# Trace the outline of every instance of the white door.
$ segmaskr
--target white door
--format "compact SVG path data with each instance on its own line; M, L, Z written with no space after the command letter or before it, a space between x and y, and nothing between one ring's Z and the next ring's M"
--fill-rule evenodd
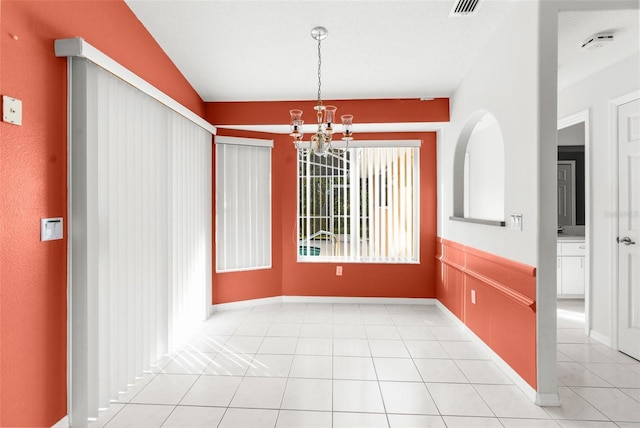
M640 360L640 98L618 106L619 188L619 225L618 232L619 264L618 268L619 276L619 296L618 300L619 326L619 350L635 358Z
M557 182L558 208L558 213L557 226L574 225L576 224L575 212L575 161L558 161L557 172L558 177Z

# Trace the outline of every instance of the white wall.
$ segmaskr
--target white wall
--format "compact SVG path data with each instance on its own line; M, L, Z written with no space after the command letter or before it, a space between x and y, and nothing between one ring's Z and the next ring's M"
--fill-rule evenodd
M585 138L584 123L579 123L574 125L566 127L558 131L558 146L580 146L585 145Z
M442 237L531 265L536 267L538 398L539 403L557 403L556 346L556 253L557 119L585 108L561 105L558 115L557 52L558 14L560 10L602 10L618 8L638 8L638 0L609 0L601 1L549 0L533 2L508 2L512 10L502 23L495 23L497 30L492 41L484 49L451 99L451 123L443 132L438 146L439 214L438 234ZM523 215L523 231L451 221L448 217L454 214L453 179L454 158L458 136L465 130L465 119L478 110L490 111L502 126L505 148L505 215L516 213ZM588 98L592 88L583 87L572 94L574 98ZM593 153L592 159L599 156L599 164L610 162L610 153ZM603 190L608 187L609 176L602 172L597 175ZM618 87L626 77L617 76L603 86ZM596 303L601 307L609 306L609 298L598 291L593 300L603 297L604 301ZM593 282L602 282L605 288L611 279L599 274L593 276ZM597 314L597 329L607 329L605 316ZM600 195L593 203L593 208L605 199ZM593 145L601 144L597 135L593 134ZM606 253L601 263L609 263ZM574 88L566 88L564 96ZM610 209L610 203L606 202L605 210ZM604 240L600 237L593 245Z
M465 179L465 201L468 201L468 207L465 205L465 213L470 217L482 219L504 220L504 147L502 135L499 126L492 119L490 124L482 126L483 121L478 124L469 138L466 160L466 171L468 175Z
M439 190L439 235L445 238L531 265L536 265L537 249L537 181L537 91L538 85L536 52L538 40L537 2L505 2L504 7L512 10L501 23L495 23L498 28L493 38L482 52L451 99L451 124L444 132L438 148ZM459 222L448 220L453 214L453 186L454 154L458 138L470 115L479 111L485 111L494 115L500 125L504 141L504 175L505 179L504 202L504 214L514 213L523 214L523 231L514 231L509 228Z
M555 201L555 185L556 152L542 150L544 141L556 146L556 86L546 87L542 83L557 80L557 32L547 30L544 23L554 21L557 29L557 11L545 6L545 2L504 2L511 10L502 23L496 23L497 31L452 97L450 107L451 122L438 146L439 190L439 234L444 238L536 267L537 371L537 403L545 405L557 405L556 342L555 225L548 230L540 225L556 223L555 203L541 204L541 197L547 193ZM504 143L504 212L508 227L502 227L460 222L449 220L454 211L453 190L460 187L457 181L453 179L456 148L460 134L467 131L467 120L479 111L487 111L494 115L501 127ZM510 214L522 214L522 230L510 229ZM541 53L547 44L553 47L551 54L543 59ZM459 212L457 199L455 211Z
M611 340L611 320L613 256L616 249L614 223L617 208L614 204L614 191L616 184L616 141L611 140L610 101L640 88L640 53L623 60L559 92L558 97L558 119L562 118L586 109L590 109L590 146L588 155L591 161L590 170L590 194L591 200L589 212L591 235L590 245L592 263L590 267L591 289L591 329L601 337Z

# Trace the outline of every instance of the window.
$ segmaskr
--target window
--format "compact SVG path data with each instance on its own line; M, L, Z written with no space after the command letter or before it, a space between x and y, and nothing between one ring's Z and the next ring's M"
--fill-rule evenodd
M349 149L320 156L299 151L298 156L298 260L307 262L320 261L340 261L389 263L413 263L419 261L419 141L383 141L351 143Z
M216 271L221 272L267 268L271 268L271 150L274 141L216 136Z

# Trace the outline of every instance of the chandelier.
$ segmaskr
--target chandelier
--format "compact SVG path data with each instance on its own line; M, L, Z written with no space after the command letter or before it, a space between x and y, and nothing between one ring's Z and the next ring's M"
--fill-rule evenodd
M315 107L317 120L317 129L308 142L303 141L303 129L302 110L296 109L290 110L291 121L290 123L291 131L290 136L292 136L295 147L300 150L321 156L326 156L329 152L334 150L332 143L333 127L336 116L337 107L332 105L324 106L321 99L321 41L327 37L329 31L325 28L320 26L312 29L311 34L312 38L318 41L318 45L317 49L318 55L318 80L317 103ZM343 130L342 140L345 141L348 148L348 142L353 139L352 134L352 114L341 115Z

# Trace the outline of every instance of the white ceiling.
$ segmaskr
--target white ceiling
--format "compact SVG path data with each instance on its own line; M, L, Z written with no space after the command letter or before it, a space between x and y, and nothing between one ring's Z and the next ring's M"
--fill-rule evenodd
M388 1L354 0L278 0L126 0L128 5L205 101L315 100L317 89L317 43L309 34L314 26L323 25L330 33L322 43L322 98L327 99L422 98L450 96L478 55L490 41L491 33L514 5L512 0L483 0L474 16L459 18L449 18L454 0ZM559 86L563 87L639 50L638 13L620 12L563 12L559 19ZM616 41L611 47L596 51L583 51L579 47L588 36L604 30L615 30Z
M558 84L561 89L635 53L640 51L640 11L617 10L619 11L576 12L561 12L558 19L559 29L558 52ZM615 41L596 51L579 48L590 36L603 32L613 32Z

